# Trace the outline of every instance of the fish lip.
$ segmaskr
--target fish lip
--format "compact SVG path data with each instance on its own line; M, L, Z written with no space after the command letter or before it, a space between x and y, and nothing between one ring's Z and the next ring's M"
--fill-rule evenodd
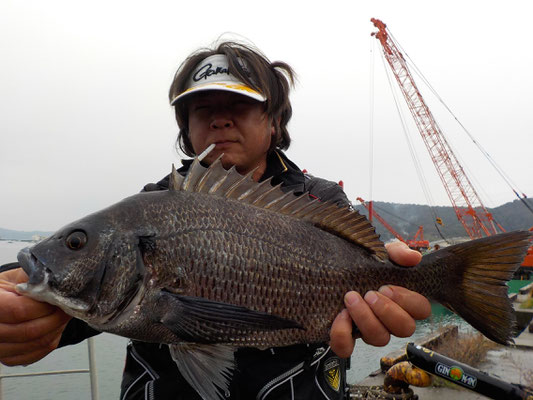
M31 252L30 247L26 247L20 251L17 256L18 261L20 265L24 272L28 275L29 279L28 284L37 285L43 282L45 278L45 264L43 263Z
M45 271L43 280L37 284L32 284L29 282L20 283L15 286L16 291L20 294L25 295L35 300L55 305L62 309L68 314L77 317L82 317L89 310L90 306L84 302L68 299L56 293L48 284L49 279L49 275L48 271Z
M89 309L89 305L80 301L73 301L62 296L49 286L49 280L52 273L31 251L29 247L23 249L18 253L17 258L23 270L30 277L27 282L17 284L15 288L18 293L29 297L35 300L49 303L59 307L69 314L83 315Z

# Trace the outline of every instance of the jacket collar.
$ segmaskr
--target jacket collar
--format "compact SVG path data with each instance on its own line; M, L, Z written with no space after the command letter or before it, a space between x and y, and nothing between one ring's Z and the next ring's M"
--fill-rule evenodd
M290 160L287 157L282 151L275 150L267 156L267 167L260 181L262 181L272 177L272 184L275 185L282 183L283 189L287 191L292 190L299 194L304 192L305 176L298 166Z

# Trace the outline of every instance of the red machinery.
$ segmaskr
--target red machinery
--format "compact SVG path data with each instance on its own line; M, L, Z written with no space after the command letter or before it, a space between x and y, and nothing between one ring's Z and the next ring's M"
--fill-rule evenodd
M368 210L369 216L369 220L372 222L373 217L377 218L385 228L391 232L397 239L405 243L412 249L420 251L427 250L429 247L429 241L424 240L423 233L423 226L419 226L419 228L416 233L413 239L406 240L383 219L375 210L372 202L365 202L361 197L357 197L357 200ZM420 238L417 240L418 236Z
M381 20L372 18L371 20L378 31L371 34L379 40L383 48L384 55L394 75L427 148L441 180L455 210L457 217L462 224L471 239L479 238L484 235L489 236L497 233L495 223L491 215L486 209L455 155L446 140L424 100L408 68L404 57L387 31L386 26ZM523 263L523 267L533 267L533 247L531 247ZM504 231L502 227L498 225L499 230Z
M372 33L381 43L384 55L397 81L411 113L420 132L441 180L455 210L457 217L462 224L471 239L483 237L483 233L487 236L497 233L495 225L491 215L482 203L478 195L459 162L446 140L424 100L409 70L402 54L386 30L386 26L382 21L373 18L371 21L379 31Z
M525 258L523 264L522 262L522 267L526 267L531 268L533 269L533 246L528 249L528 252ZM528 230L533 231L533 227Z

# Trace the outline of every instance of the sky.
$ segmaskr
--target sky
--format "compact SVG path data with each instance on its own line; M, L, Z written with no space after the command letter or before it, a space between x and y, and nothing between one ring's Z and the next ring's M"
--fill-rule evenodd
M530 48L530 1L431 1L366 1L296 2L272 0L266 2L205 0L200 2L152 1L3 0L0 4L0 228L51 231L138 192L146 183L160 180L182 156L174 149L177 127L166 96L175 71L184 58L197 48L211 45L218 37L248 41L263 51L272 60L289 62L299 76L292 95L293 115L289 128L293 141L287 155L301 167L315 175L342 182L350 199L355 202L357 197L399 203L429 204L418 178L382 60L380 44L369 34L376 30L369 20L373 17L383 20L401 47L463 125L513 181L513 187L533 197L533 53ZM448 140L487 207L494 207L515 199L514 194L456 122L420 82L419 87ZM402 99L400 100L409 133L435 205L451 205Z

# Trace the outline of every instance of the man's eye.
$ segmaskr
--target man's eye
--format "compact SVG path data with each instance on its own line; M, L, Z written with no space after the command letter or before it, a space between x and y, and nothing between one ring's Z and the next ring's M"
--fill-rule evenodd
M237 103L232 103L231 108L236 111L240 112L244 112L248 110L250 108L250 104L245 102L235 102Z
M244 100L240 100L235 102L234 101L233 106L248 106L252 104L251 102Z

